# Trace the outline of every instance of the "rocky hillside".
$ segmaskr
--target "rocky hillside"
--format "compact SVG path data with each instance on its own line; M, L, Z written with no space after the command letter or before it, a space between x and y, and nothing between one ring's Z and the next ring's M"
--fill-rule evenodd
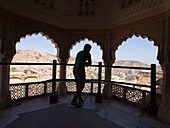
M57 59L56 57L47 53L42 52L33 50L18 50L13 58L12 62L51 62L55 59Z
M112 65L117 66L124 66L137 67L148 67L150 66L146 64L138 61L128 60L119 60L117 61Z
M52 62L55 58L57 61L57 57L56 57L53 55L46 53L38 51L32 50L18 50L12 61L13 62ZM126 60L120 60L118 61L117 61L112 65L117 66L126 66L141 67L147 67L151 66L144 63L138 61ZM72 57L68 60L72 62L69 63L74 63L75 58Z
M54 56L47 53L45 53L33 50L19 50L13 58L13 61L11 62L40 62L44 63L48 62L52 62L54 59L57 60L57 57ZM44 65L13 65L9 68L11 68L11 74L22 73L26 74L30 74L34 71L41 73L39 74L44 74L44 78L46 79L50 79L52 74L52 66ZM123 77L132 76L132 77L137 75L141 70L139 69L127 69L117 68L113 68L112 71L112 75L117 76L122 78ZM138 67L149 67L151 66L138 61L126 60L118 60L120 61L117 61L112 65L117 66L121 66ZM86 72L87 74L87 79L97 79L98 73L98 69L97 71L95 67L88 67ZM66 78L73 78L72 68L73 68L72 66L68 66L67 69ZM74 57L71 57L68 63L74 64L75 58ZM59 77L59 73L60 69L58 65L57 67L57 77ZM104 70L102 70L102 76L104 76ZM93 62L94 65L98 64L95 62Z

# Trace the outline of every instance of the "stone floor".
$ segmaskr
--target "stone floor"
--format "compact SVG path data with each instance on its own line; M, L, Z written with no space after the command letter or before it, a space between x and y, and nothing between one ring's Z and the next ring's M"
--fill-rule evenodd
M82 107L77 109L86 109L95 110L98 116L108 120L125 128L170 128L170 124L166 124L159 121L154 117L150 115L149 115L144 111L134 106L115 100L106 100L105 99L103 103L95 103L95 97L91 95L84 95L85 101ZM70 105L70 104L72 97L72 95L68 95L59 98L59 102L54 104L50 104L49 102L49 98L47 95L46 97L34 98L27 100L25 100L19 103L15 103L13 106L6 109L0 110L0 128L4 128L17 119L20 115L24 113L33 112L37 110L42 110L47 108L51 108L58 105L64 105L71 108L74 106Z

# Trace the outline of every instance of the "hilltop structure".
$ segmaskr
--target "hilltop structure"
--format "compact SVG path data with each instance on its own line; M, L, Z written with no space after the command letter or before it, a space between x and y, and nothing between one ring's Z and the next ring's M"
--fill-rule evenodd
M158 114L159 119L165 122L170 122L170 85L169 87L170 79L169 80L170 72L170 30L170 0L23 0L0 0L0 62L11 62L16 52L15 44L28 35L36 34L40 33L50 39L59 51L57 55L58 61L62 63L67 63L70 49L79 41L87 38L97 43L103 51L103 56L104 64L110 66L115 62L115 52L121 43L134 35L142 37L154 42L154 45L158 47L158 54L157 58L163 70L163 87L162 98ZM0 68L0 107L2 108L6 107L10 104L9 87L9 65L2 65ZM107 99L111 97L111 86L105 84L104 95ZM105 68L105 80L111 80L111 68ZM60 68L60 78L63 79L66 77L66 67L62 66ZM66 96L66 87L63 82L60 86L60 93Z

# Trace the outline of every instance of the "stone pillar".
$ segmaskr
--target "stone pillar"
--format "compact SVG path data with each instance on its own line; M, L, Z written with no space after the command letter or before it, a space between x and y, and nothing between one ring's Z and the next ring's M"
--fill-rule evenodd
M112 37L110 33L107 33L105 37L106 37L105 40L105 48L103 52L103 56L104 64L107 66L112 66L113 63L115 59L114 60L115 56L113 51L112 53L112 48L111 44L113 43L109 43L113 41ZM113 98L112 97L112 90L111 83L105 83L105 85L103 91L103 97L107 99ZM105 80L106 80L110 81L111 79L111 67L106 67L105 70Z
M15 44L15 16L9 14L9 15L6 16L5 21L3 34L0 43L1 41L0 50L0 62L11 62L12 59L14 54L16 53ZM0 74L1 72L0 79L0 108L3 108L8 106L11 105L11 101L9 89L9 85L10 71L10 65L0 65Z
M103 91L103 97L107 99L113 98L112 97L112 90L111 83L105 83L105 85ZM110 81L111 79L111 71L112 71L111 67L106 67L105 70L105 80L106 80ZM114 61L111 61L105 64L107 66L112 66L113 62Z
M66 67L65 63L66 65L68 61L68 53L67 38L68 40L67 35L67 33L64 32L63 34L63 38L62 42L63 42L61 46L60 47L59 62L59 63L64 64L60 66L60 79L66 79ZM59 85L57 89L59 97L60 96L68 95L67 94L67 89L66 82L64 81L60 81Z
M170 123L170 78L169 80L170 74L170 63L166 64L168 65L162 67L163 69L163 87L162 94L162 98L158 113L158 119L159 119L165 122Z
M0 65L0 108L7 108L5 107L10 106L11 102L10 94L9 89L9 70L10 68L9 67L11 66L7 65ZM4 55L0 52L0 62L3 62Z
M66 82L65 81L61 81L60 80L59 85L57 89L59 97L60 96L62 96L67 95L67 91ZM66 66L65 65L61 65L60 68L60 79L66 79ZM66 64L66 62L63 63L62 61L62 64Z
M163 73L163 81L162 94L161 103L159 107L158 114L158 119L162 120L164 122L170 123L170 77L169 79L170 75L170 17L166 17L168 18L163 23L163 31L164 29L162 36L163 34L163 38L164 37L159 51L159 55L158 58L162 67Z
M0 108L5 108L7 103L6 96L5 97L6 93L5 95L6 89L5 88L5 84L3 84L3 74L2 76L3 72L2 74L3 70L3 65L0 65ZM5 56L0 52L0 62L2 62L2 58Z

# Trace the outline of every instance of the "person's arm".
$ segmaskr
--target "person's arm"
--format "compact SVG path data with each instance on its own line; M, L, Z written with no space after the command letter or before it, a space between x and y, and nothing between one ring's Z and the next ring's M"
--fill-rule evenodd
M92 64L91 60L88 60L88 62L86 62L86 67L90 66Z
M86 63L86 67L90 66L92 63L91 56L90 56Z

